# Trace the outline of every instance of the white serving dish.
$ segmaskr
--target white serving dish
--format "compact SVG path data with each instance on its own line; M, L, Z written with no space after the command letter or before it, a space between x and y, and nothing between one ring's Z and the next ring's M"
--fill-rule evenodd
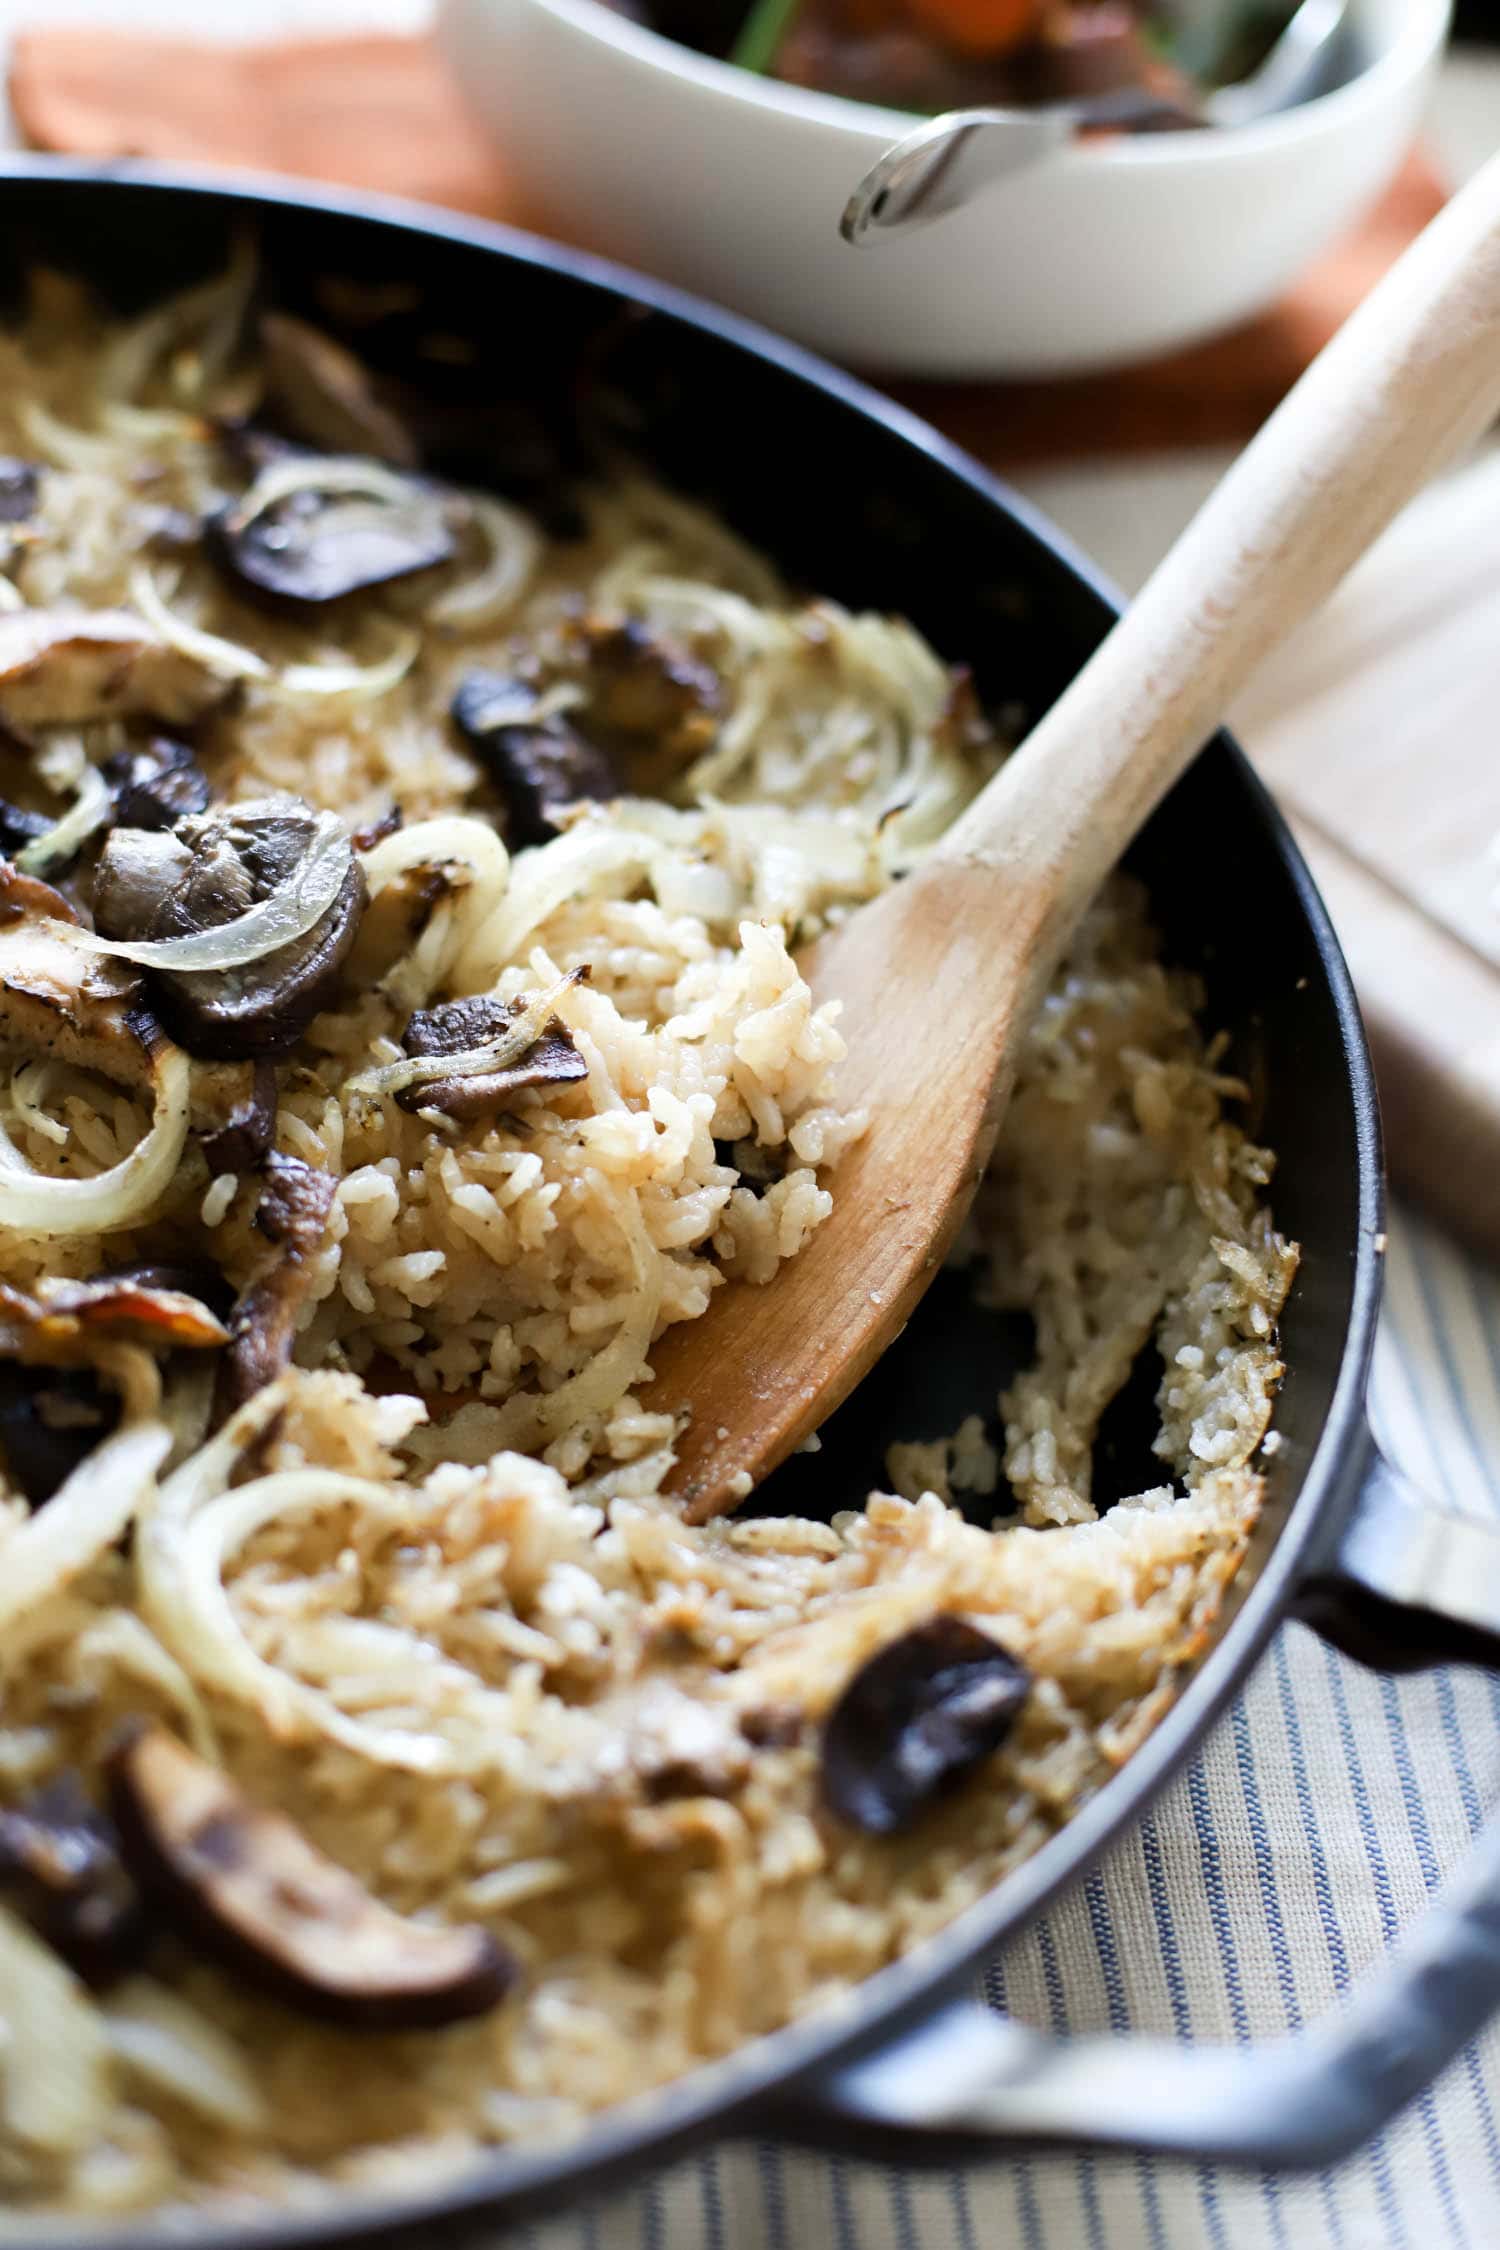
M439 36L469 96L501 142L528 209L545 228L749 314L837 358L877 373L950 377L1037 376L1119 366L1218 332L1261 310L1380 195L1410 145L1447 30L1451 0L1356 0L1354 16L1374 61L1355 81L1326 98L1237 132L1169 134L1068 149L912 237L853 250L837 234L844 198L871 160L914 123L909 116L766 81L672 43L593 0L438 0Z

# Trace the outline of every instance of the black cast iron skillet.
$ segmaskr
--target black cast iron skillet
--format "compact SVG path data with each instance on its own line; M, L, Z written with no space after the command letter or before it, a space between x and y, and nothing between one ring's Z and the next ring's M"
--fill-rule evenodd
M1258 1090L1253 1126L1279 1153L1275 1214L1304 1252L1282 1333L1287 1364L1264 1516L1215 1645L1156 1734L1063 1832L939 1938L859 1987L843 2005L604 2117L579 2141L503 2152L404 2202L351 2200L253 2225L192 2223L194 2244L303 2243L411 2228L471 2210L514 2219L579 2197L712 2136L747 2132L874 2148L887 2163L977 2154L1022 2139L1100 2143L1275 2167L1324 2163L1362 2144L1447 2062L1500 2002L1500 1835L1493 1834L1399 1959L1334 2026L1268 2049L1192 2050L1141 2042L1054 2042L956 1995L977 1966L1088 1866L1179 1769L1285 1616L1307 1616L1344 1649L1396 1670L1458 1656L1500 1663L1500 1535L1441 1513L1415 1497L1376 1454L1365 1418L1364 1389L1380 1293L1383 1203L1376 1099L1354 998L1327 918L1285 827L1236 747L1218 737L1159 811L1132 859L1151 890L1170 956L1203 972L1209 1024L1232 1031L1238 1063ZM1115 600L1053 532L934 433L870 392L741 322L599 263L506 232L401 206L142 170L13 159L0 173L0 288L40 257L81 272L129 309L217 268L236 227L254 228L275 299L327 322L319 279L412 285L416 298L360 334L366 356L449 400L461 465L549 508L557 503L557 462L602 426L774 554L795 580L845 601L906 612L947 656L971 661L989 701L1045 707L1109 627ZM940 1430L969 1407L993 1410L996 1350L1025 1340L978 1330L949 1294L929 1304L815 1464L816 1488L767 1498L827 1512L856 1496L894 1405L900 1428ZM1110 1427L1122 1488L1139 1481L1125 1412ZM95 2246L107 2237L25 2221L28 2238ZM169 2240L146 2220L106 2235L121 2250ZM470 340L476 364L455 368L452 336Z

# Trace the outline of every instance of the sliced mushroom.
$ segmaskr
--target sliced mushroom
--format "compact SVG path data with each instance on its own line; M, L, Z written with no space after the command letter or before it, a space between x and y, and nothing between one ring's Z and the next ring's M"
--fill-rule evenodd
M80 917L75 905L58 890L41 878L26 874L13 864L0 860L0 926L8 926L23 918L56 919L75 926L80 925Z
M254 1222L258 1230L272 1243L294 1255L307 1255L320 1246L337 1185L332 1176L290 1156L272 1152L265 1164L265 1184Z
M229 1319L231 1344L225 1371L225 1404L236 1408L290 1364L300 1315L313 1279L312 1260L325 1238L336 1189L335 1178L290 1156L273 1152L265 1160L265 1185L254 1223L276 1248L277 1254L242 1294Z
M178 1263L144 1262L114 1269L98 1278L100 1282L112 1284L130 1283L137 1287L178 1294L192 1299L221 1322L226 1321L234 1303L234 1293L218 1266L206 1258L195 1258Z
M218 1348L229 1342L229 1333L212 1308L213 1298L223 1301L222 1282L214 1270L137 1267L83 1282L42 1279L31 1293L0 1283L0 1446L12 1479L33 1508L46 1504L76 1467L118 1426L120 1402L92 1365L104 1340L125 1340L162 1353Z
M170 724L188 724L224 702L232 686L198 659L163 639L140 617L125 611L18 610L0 615L0 719L13 726L87 723L104 719L149 716Z
M309 323L283 313L268 312L260 322L269 417L284 424L296 437L328 453L363 454L408 471L419 466L418 448L398 414L380 401L369 373L351 351Z
M26 810L0 798L0 852L13 857L48 834L57 824L44 813Z
M465 1122L496 1114L523 1090L575 1082L588 1077L588 1066L562 1018L550 1016L540 1037L510 1067L492 1072L426 1080L395 1092L397 1105L411 1112L435 1110L456 1121ZM483 996L449 1002L412 1015L402 1035L402 1046L409 1056L458 1056L497 1039L524 1010L525 1000L507 1004Z
M157 935L153 926L164 900L186 881L194 866L194 853L187 842L164 827L116 826L100 855L95 873L94 910L97 931L110 938L147 938ZM250 902L243 894L221 919L228 920Z
M142 1888L188 1939L256 1989L305 2014L353 2028L382 2031L436 2027L486 2013L501 2002L517 1978L517 1963L479 1926L441 1927L403 1918L374 1898L352 1874L315 1848L284 1814L253 1805L225 1774L195 1755L163 1728L135 1730L109 1762L110 1803L127 1865Z
M345 976L353 989L364 990L382 981L411 951L441 900L453 890L453 878L447 868L415 865L404 869L380 886L367 905L346 963Z
M717 1162L736 1171L741 1185L758 1198L785 1175L779 1152L766 1148L752 1136L734 1142L716 1141L714 1145Z
M127 1269L84 1282L43 1277L30 1293L0 1282L0 1354L31 1365L74 1366L87 1359L101 1335L164 1350L217 1348L229 1342L229 1331L198 1297L150 1276L153 1269Z
M94 906L98 930L109 938L156 942L228 926L280 892L293 893L322 826L311 808L292 798L270 798L212 810L164 831L118 828L110 834L96 868ZM319 920L301 936L233 967L204 970L151 969L147 977L153 1005L177 1042L195 1056L226 1060L283 1053L293 1046L334 992L365 905L365 881L351 848L339 891Z
M371 469L370 477L399 485L399 492L318 488L316 462L309 462L305 481L267 501L259 497L265 478L259 478L242 501L221 511L206 527L208 550L221 567L254 592L297 604L321 605L376 585L394 582L451 560L456 551L452 496L388 470Z
M712 742L724 698L717 673L669 635L653 631L637 618L615 623L583 618L574 629L584 654L590 718L610 731L653 744L681 758L696 755Z
M125 828L147 830L169 829L183 818L206 811L212 794L192 749L167 737L155 737L146 745L122 751L105 760L102 771L115 792L115 821Z
M142 1007L140 977L129 965L97 954L64 901L47 885L22 876L6 881L0 868L0 1044L101 1073L136 1088L149 1080L153 1055L160 1040L160 1032ZM15 918L4 921L6 906Z
M118 1427L121 1410L119 1397L105 1386L92 1368L49 1369L24 1366L17 1361L0 1360L0 1450L12 1481L33 1509L46 1505L76 1468Z
M263 1057L255 1062L214 1065L195 1069L193 1085L193 1128L200 1138L203 1154L212 1175L243 1173L253 1168L269 1150L276 1130L277 1080L274 1062Z
M31 521L36 514L40 499L40 465L12 456L0 456L0 524L13 525Z
M858 1828L879 1836L901 1830L1007 1740L1031 1688L1031 1674L999 1642L955 1615L939 1614L883 1647L856 1672L826 1720L822 1740L822 1790L832 1810Z
M141 1897L120 1856L118 1839L108 1819L89 1802L75 1774L65 1773L14 1807L0 1811L0 1893L92 1989L104 1989L138 1964L148 1943L148 1924Z
M137 1090L148 1087L164 1046L163 1034L142 1002L142 978L129 964L103 958L91 950L70 904L48 885L0 862L0 1049L19 1049L90 1070ZM270 1063L235 1063L195 1067L192 1080L192 1129L202 1137L206 1156L215 1171L247 1170L269 1147L275 1124L275 1076Z
M361 854L371 852L380 842L403 829L404 816L401 806L393 801L384 813L365 827L354 832L352 839L353 848Z
M537 718L537 691L511 676L475 669L464 676L452 701L451 716L503 796L507 814L507 834L514 845L543 843L559 830L558 814L580 800L608 801L620 793L620 780L609 757L559 716Z

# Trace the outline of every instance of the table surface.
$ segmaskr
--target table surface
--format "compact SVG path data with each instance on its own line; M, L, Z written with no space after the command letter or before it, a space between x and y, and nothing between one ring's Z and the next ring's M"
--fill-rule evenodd
M1460 1670L1397 1683L1358 1670L1291 1626L1186 1776L1083 1886L990 1970L987 1995L1041 2028L1217 2039L1271 2038L1319 2015L1396 1943L1500 1800L1500 1681ZM933 2174L837 2163L767 2147L733 2146L688 2162L636 2191L522 2237L551 2250L996 2250L1014 2244L1041 2250L1481 2250L1500 2240L1500 2026L1493 2027L1398 2124L1355 2161L1310 2180L1252 2176L1126 2159L1037 2157ZM1372 1404L1377 1427L1396 1459L1451 1506L1487 1518L1500 1513L1500 1277L1408 1212L1396 1212L1391 1228L1388 1304L1377 1351ZM1221 471L1227 455L1199 453L1031 472L1017 481L1126 587L1137 586ZM421 26L428 0L138 0L0 0L0 47L15 21L97 21L226 37ZM1465 55L1450 63L1438 90L1430 136L1453 174L1465 174L1494 146L1500 117L1500 58ZM472 2250L494 2239L482 2226L433 2237Z

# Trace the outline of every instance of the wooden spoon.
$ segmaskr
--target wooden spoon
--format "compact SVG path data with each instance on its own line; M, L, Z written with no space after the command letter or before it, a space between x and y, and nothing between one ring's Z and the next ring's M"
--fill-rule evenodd
M992 1150L1026 1028L1090 899L1168 788L1177 780L1268 651L1316 607L1410 497L1500 413L1500 158L1495 159L1435 220L1322 353L1226 477L1088 664L919 870L878 897L810 950L805 965L818 1000L840 998L849 1053L835 1088L842 1105L869 1107L871 1129L832 1174L833 1215L768 1285L726 1284L700 1321L671 1328L654 1348L650 1408L689 1414L671 1484L696 1522L732 1507L841 1403L900 1330L950 1247ZM1233 864L1234 837L1204 836L1201 847Z

